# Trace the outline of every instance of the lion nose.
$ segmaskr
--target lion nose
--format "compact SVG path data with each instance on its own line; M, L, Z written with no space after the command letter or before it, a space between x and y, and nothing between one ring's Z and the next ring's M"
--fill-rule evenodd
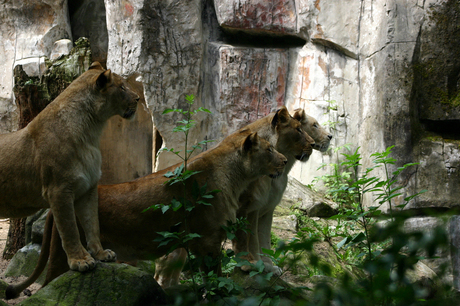
M287 164L287 159L286 159L282 162L285 164Z
M136 99L135 97L135 101L138 102L139 102L140 98L138 95ZM331 135L331 137L332 137L332 136Z
M327 137L331 140L333 137L330 133Z

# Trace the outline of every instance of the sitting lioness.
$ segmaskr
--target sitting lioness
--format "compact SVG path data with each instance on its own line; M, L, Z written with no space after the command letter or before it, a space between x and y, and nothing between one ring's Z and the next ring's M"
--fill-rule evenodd
M106 120L115 115L130 118L134 117L139 96L129 89L126 80L104 68L96 61L91 67L71 84L24 128L12 133L0 135L0 217L21 218L30 215L42 208L50 207L53 212L66 254L69 267L73 270L83 271L93 268L96 263L95 259L105 261L115 261L115 253L110 250L103 250L99 238L99 228L97 212L97 183L101 174L101 154L99 148L100 137ZM77 226L76 215L80 221L87 239L88 252L81 242Z
M190 160L187 169L200 172L192 176L189 186L186 190L187 199L192 199L193 191L191 187L194 179L202 188L206 183L208 190L220 190L212 199L208 199L209 205L195 204L186 222L184 207L174 212L172 208L163 213L161 209L142 211L155 204L169 204L184 193L184 187L181 183L165 184L168 180L165 174L176 169L179 164L127 183L99 186L99 215L102 244L115 250L119 260L126 261L157 258L166 254L172 244L162 245L154 239L161 237L158 232L183 232L187 223L190 233L200 234L200 238L194 238L188 242L190 250L198 257L210 255L215 258L219 258L221 253L221 242L227 235L221 225L227 225L228 220L235 221L239 196L251 182L265 175L276 177L282 174L287 159L275 150L268 142L249 130L242 130L227 137L216 147L200 154ZM47 220L39 262L32 276L24 282L15 286L9 286L7 290L8 299L15 297L38 277L46 264L49 250L51 251L47 277L45 284L67 270L62 260L64 256L60 251L60 241L54 230L50 249L49 246L51 221ZM219 262L214 268L216 273L221 274L221 266Z
M296 160L295 155L287 153L293 149L291 143L278 141L275 148L287 157L288 162L282 176L274 180L268 181L263 178L256 181L241 195L240 200L242 207L239 212L239 216L247 216L249 224L249 229L255 234L247 234L241 231L238 233L237 238L233 242L233 248L235 253L244 252L249 252L248 260L254 263L260 259L264 261L266 271L278 274L281 272L278 267L273 266L271 259L267 257L258 255L263 253L262 248L267 249L271 249L271 229L273 218L273 214L276 207L280 202L287 185L288 175ZM313 148L322 152L327 151L332 137L314 118L306 114L303 109L296 109L293 113L293 117L300 122L302 130L306 132L313 138L314 142ZM263 121L259 120L248 126L252 131L258 131L266 128L267 123ZM299 159L302 163L308 161L309 158ZM251 268L246 266L242 266L243 271Z

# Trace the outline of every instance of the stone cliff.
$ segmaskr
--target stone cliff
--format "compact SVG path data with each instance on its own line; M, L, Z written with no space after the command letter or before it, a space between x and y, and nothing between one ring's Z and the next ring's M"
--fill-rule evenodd
M171 132L177 117L160 115L165 108L184 107L184 95L196 95L197 104L211 110L212 114L199 117L199 128L193 131L192 142L204 139L220 139L227 134L283 105L291 109L302 107L320 122L328 124L334 135L334 147L349 143L355 148L360 146L364 164L369 165L368 155L395 144L395 157L400 163L419 162L419 166L404 174L402 182L408 195L423 188L429 190L409 207L458 207L460 150L460 61L458 45L460 41L460 3L452 0L420 0L414 1L392 0L277 0L268 2L263 0L104 0L26 0L0 2L0 55L0 132L5 133L17 129L18 113L13 91L14 69L19 66L31 77L41 77L46 69L45 59L52 57L55 42L62 39L76 40L80 37L89 37L93 60L98 60L117 73L130 78L142 97L143 107L134 123L124 123L116 117L110 122L102 143L104 157L103 182L119 182L135 178L175 162L174 156L163 153L155 160L156 152L163 145L180 149L183 138ZM327 170L316 170L320 164L334 162L336 154L315 152L309 163L295 166L292 175L305 184Z

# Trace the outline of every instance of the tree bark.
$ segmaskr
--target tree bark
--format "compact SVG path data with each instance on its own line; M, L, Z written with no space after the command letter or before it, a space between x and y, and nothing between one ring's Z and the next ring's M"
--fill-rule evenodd
M49 101L48 99L41 97L43 96L40 91L39 78L29 78L20 65L15 67L14 72L15 83L14 90L15 97L19 112L19 120L18 129L22 129L45 108ZM3 255L3 259L11 259L18 250L25 246L25 230L26 218L19 219L11 219L8 235Z

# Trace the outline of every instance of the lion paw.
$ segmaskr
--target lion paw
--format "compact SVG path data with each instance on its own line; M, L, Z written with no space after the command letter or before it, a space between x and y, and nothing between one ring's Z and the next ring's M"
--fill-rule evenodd
M283 271L280 267L272 265L265 263L264 271L267 272L272 272L275 277L277 277L281 275Z
M69 265L70 269L75 271L84 272L95 268L96 264L96 261L90 256L88 256L84 258L86 259L69 259Z
M102 250L96 253L97 254L92 254L95 259L105 262L111 262L116 261L117 258L116 253L109 249L105 249L107 250Z

